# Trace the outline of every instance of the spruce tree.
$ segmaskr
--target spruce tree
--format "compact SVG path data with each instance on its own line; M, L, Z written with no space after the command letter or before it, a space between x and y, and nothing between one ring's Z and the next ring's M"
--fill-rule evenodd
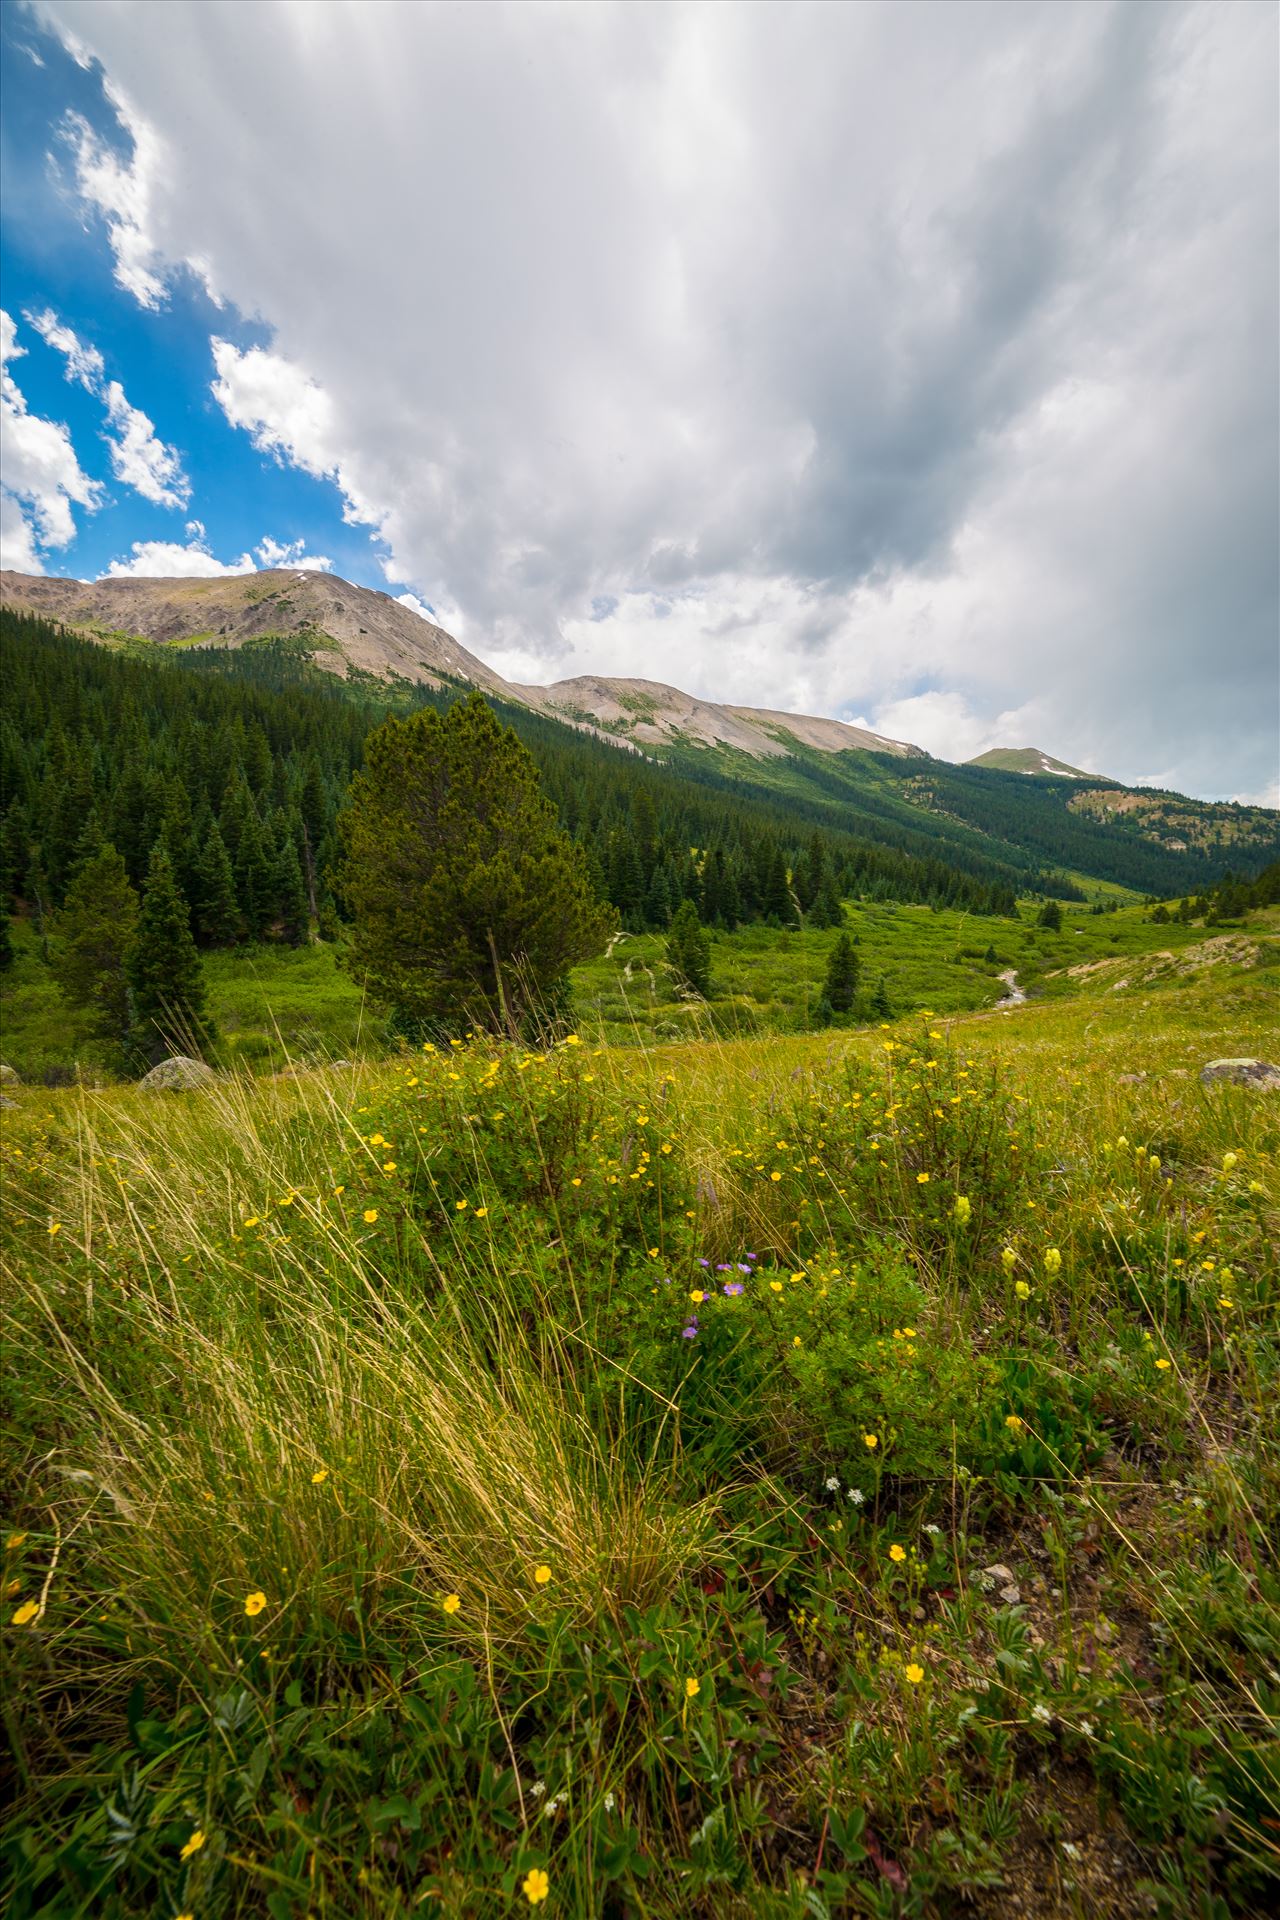
M892 1007L889 999L885 975L881 972L871 1002L871 1010L876 1019L887 1020L892 1018Z
M306 943L309 929L309 911L307 895L295 841L287 833L283 838L283 847L276 864L276 889L277 911L284 939L291 945L297 947Z
M667 958L680 983L686 988L705 998L711 994L710 959L710 942L700 922L695 905L691 900L685 900L673 917L667 945Z
M134 1039L149 1059L158 1060L171 1051L186 1051L198 1044L198 1034L205 1021L206 1006L201 962L191 932L188 905L178 889L164 844L158 841L151 857L142 908L126 963L133 999Z
M842 932L834 944L828 964L823 991L833 1010L838 1013L849 1013L853 1008L859 977L859 963L847 932Z
M570 968L602 948L614 918L608 907L591 896L583 852L557 824L555 810L540 790L536 764L513 730L502 726L478 692L438 713L425 708L406 719L390 718L367 738L364 768L352 783L352 803L343 817L341 884L355 920L349 964L377 995L412 1020L452 1023L481 1020L493 1028L522 1024L561 993Z
M240 916L231 861L218 825L216 820L209 825L196 865L196 896L192 904L197 941L205 947L229 947L236 943L240 925Z
M124 1040L131 1025L129 978L125 967L138 920L139 903L121 854L112 844L100 842L80 861L68 886L64 908L56 926L62 941L51 966L63 995L74 1005L92 1011L98 1031L111 1039Z
M1037 925L1048 930L1057 932L1061 930L1062 922L1061 908L1057 900L1047 899L1042 907L1037 917Z

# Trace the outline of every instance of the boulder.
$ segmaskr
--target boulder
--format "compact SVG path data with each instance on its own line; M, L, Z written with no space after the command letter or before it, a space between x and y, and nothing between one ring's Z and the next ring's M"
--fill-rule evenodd
M1200 1077L1202 1085L1209 1086L1224 1082L1247 1086L1260 1091L1280 1091L1280 1067L1257 1058L1241 1057L1219 1059L1206 1064L1201 1070Z
M138 1084L143 1089L158 1092L192 1090L207 1087L215 1081L216 1075L204 1062L185 1056L173 1056L160 1063L148 1072Z
M7 1064L0 1063L0 1085L21 1085L21 1079L17 1071Z

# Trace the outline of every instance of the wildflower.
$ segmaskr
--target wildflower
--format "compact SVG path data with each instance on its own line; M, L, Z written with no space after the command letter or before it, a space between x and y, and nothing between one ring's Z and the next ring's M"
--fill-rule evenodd
M879 1439L877 1435L872 1433L864 1433L863 1438L864 1444L869 1450L873 1451L879 1446Z
M535 1567L533 1576L536 1584L541 1585L547 1584L552 1579L552 1571L550 1566L544 1563Z
M371 1225L377 1222L379 1216L377 1208L364 1209L363 1218L364 1222Z
M971 1215L971 1203L968 1197L961 1195L956 1198L953 1209L953 1215L958 1225L966 1225Z
M30 1623L38 1615L40 1610L39 1603L35 1601L27 1601L17 1608L12 1616L11 1624L15 1626L23 1626Z
M26 1540L28 1534L24 1531L11 1533L5 1540L5 1551L13 1551L20 1547Z
M184 1862L206 1845L206 1836L203 1830L195 1829L180 1850L180 1857Z
M923 1185L928 1184L930 1180L930 1176L928 1172L921 1172L916 1176L917 1184Z
M770 1282L770 1289L776 1293L781 1293L783 1290L783 1284L779 1279L775 1279Z
M1032 1290L1027 1282L1020 1280L1015 1283L1015 1294L1018 1299L1024 1301L1030 1298Z
M542 1868L532 1868L522 1883L522 1890L531 1906L537 1905L547 1898L549 1891L549 1879L547 1873Z
M744 1288L742 1282L728 1282L723 1284L723 1292L728 1296L733 1297L737 1297L743 1294Z
M442 1607L445 1614L451 1616L459 1611L462 1603L460 1597L457 1593L450 1593L443 1598Z
M1234 1169L1237 1164L1237 1155L1233 1152L1228 1152L1223 1156L1222 1165L1223 1173L1229 1173Z
M1049 1247L1044 1254L1044 1267L1047 1274L1054 1275L1060 1272L1062 1264L1062 1258L1060 1250L1055 1247Z
M1032 1716L1045 1725L1051 1724L1053 1717L1051 1709L1043 1703L1036 1703L1032 1709Z
M311 1475L311 1483L314 1485L319 1485L324 1483L328 1477L328 1468L321 1468Z
M477 1219L487 1217L488 1210L486 1206L474 1209L474 1217Z
M687 1700L694 1698L700 1691L700 1682L696 1677L690 1676L685 1679L685 1696Z
M1006 1274L1011 1274L1017 1262L1017 1255L1013 1247L1005 1246L1001 1254L1001 1264Z
M616 1796L613 1791L607 1791L603 1798L603 1803L604 1809L608 1812L612 1812L616 1805Z
M253 1591L246 1596L244 1604L245 1615L251 1618L255 1617L263 1611L268 1603L265 1593L261 1591Z
M690 1293L689 1297L691 1302L695 1305L702 1304L706 1297L704 1292L695 1288Z
M934 1537L940 1536L942 1530L940 1526L934 1523L927 1523L924 1528L925 1532Z
M61 1229L61 1222L52 1221L49 1225L48 1232L51 1237L59 1233Z
M1081 1721L1079 1730L1086 1738L1093 1738L1094 1730L1092 1723L1086 1719Z
M1161 1357L1156 1360L1155 1364L1158 1370L1167 1370L1171 1368L1171 1363L1166 1357Z
M827 1491L838 1492L841 1484L838 1477L834 1474L827 1477L824 1484Z
M469 1203L464 1199L455 1202L455 1210L462 1211L466 1209Z
M530 1790L532 1797L536 1798L540 1798L545 1795L546 1789L546 1784L544 1780L540 1779L534 1782Z
M397 1163L393 1160L389 1160L383 1163L382 1170L386 1173L390 1174L396 1170Z
M850 1502L856 1506L862 1505L865 1501L865 1495L860 1488L851 1488L848 1493L848 1498Z
M1016 1435L1022 1431L1025 1423L1020 1417L1015 1414L1011 1414L1006 1417L1005 1424L1011 1433Z
M899 1543L895 1543L889 1547L889 1557L893 1562L898 1563L904 1562L907 1556L906 1551Z
M924 1680L924 1668L917 1663L913 1662L907 1665L904 1670L904 1676L911 1685L918 1685Z

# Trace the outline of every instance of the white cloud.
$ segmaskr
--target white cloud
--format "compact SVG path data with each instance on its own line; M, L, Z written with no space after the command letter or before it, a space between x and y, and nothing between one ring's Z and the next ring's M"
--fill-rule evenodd
M300 538L290 543L281 543L269 535L264 537L254 551L263 568L286 568L303 571L332 571L333 561L328 557L307 554L305 540Z
M100 395L104 371L103 357L97 349L83 344L73 330L62 324L52 310L47 309L40 313L26 313L25 317L33 328L50 347L63 354L66 360L66 379L76 382L95 395Z
M786 6L257 8L248 62L240 11L192 0L42 0L41 14L105 62L127 162L83 126L71 128L81 191L106 222L120 280L149 306L184 262L273 331L267 348L214 343L218 403L262 450L340 486L347 512L390 544L389 582L441 611L465 610L468 646L526 679L595 670L653 675L716 698L912 720L964 745L991 736L1006 715L1036 729L1026 743L1121 776L1158 766L1199 791L1259 786L1275 770L1277 15L1228 0L1171 0L1166 6Z
M116 477L156 505L173 508L186 507L190 498L191 488L182 468L180 456L156 437L153 424L145 413L129 404L119 383L112 380L104 389L104 398L110 420L116 431L115 437L108 436L109 454Z
M129 403L119 381L104 382L104 357L94 346L86 344L50 310L25 316L48 345L66 357L66 379L76 382L102 401L114 432L105 434L114 475L154 504L174 508L185 507L192 492L177 451L159 440L149 416Z
M204 545L194 543L184 546L176 542L147 541L133 543L130 557L112 559L105 577L165 578L210 577L247 574L257 570L252 554L244 553L235 561L223 562L215 558Z
M32 414L9 369L10 362L24 356L26 349L17 343L17 328L9 313L0 311L0 422L4 447L3 482L4 509L0 525L0 564L29 572L43 572L40 548L65 548L77 534L72 507L77 504L91 511L99 504L100 488L81 469L66 425Z

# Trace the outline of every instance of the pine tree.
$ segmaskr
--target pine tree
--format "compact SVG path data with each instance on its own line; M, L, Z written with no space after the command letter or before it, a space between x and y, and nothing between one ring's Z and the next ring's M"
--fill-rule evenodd
M785 859L780 848L775 845L769 854L762 900L762 913L766 920L782 926L794 925L795 912L788 883Z
M889 999L885 975L881 973L878 979L871 1003L871 1011L878 1020L889 1020L893 1017L891 1004Z
M146 891L126 965L133 996L134 1038L147 1056L156 1061L172 1050L187 1051L198 1044L198 1034L205 1021L205 995L201 962L190 929L189 909L177 887L163 842L158 842L149 863Z
M561 991L570 967L602 948L614 916L590 895L583 853L558 825L554 809L540 791L536 764L513 730L502 727L482 697L474 692L441 715L425 708L405 720L390 718L367 738L364 770L353 780L351 805L342 819L343 853L341 883L355 918L350 964L376 994L411 1019L446 1022L477 1019L495 1028L524 1022Z
M250 941L264 939L274 916L275 875L274 870L274 849L268 847L267 838L256 808L250 800L240 823L239 846L234 865L235 888L246 936Z
M86 852L68 886L64 908L56 926L62 941L51 966L63 995L74 1005L91 1010L100 1033L117 1040L125 1039L131 1023L129 981L126 966L139 915L139 899L129 880L123 857L113 845L101 842Z
M828 875L824 880L808 914L808 922L813 928L829 930L843 926L845 919L845 912L837 890L834 878Z
M240 916L231 861L217 822L210 823L196 866L196 895L192 904L197 941L205 947L229 947L236 943L240 925Z
M710 942L700 922L695 905L691 900L685 900L673 917L667 945L667 960L682 985L705 998L711 994L710 959Z
M1062 922L1061 907L1055 899L1047 899L1042 907L1037 917L1037 925L1048 930L1056 932L1061 930Z
M859 963L847 932L842 932L834 944L828 964L823 991L833 1011L846 1014L852 1010L859 979Z
M309 915L308 900L295 841L287 833L283 838L283 848L276 862L276 889L277 911L284 937L289 944L296 947L306 943L309 929Z

